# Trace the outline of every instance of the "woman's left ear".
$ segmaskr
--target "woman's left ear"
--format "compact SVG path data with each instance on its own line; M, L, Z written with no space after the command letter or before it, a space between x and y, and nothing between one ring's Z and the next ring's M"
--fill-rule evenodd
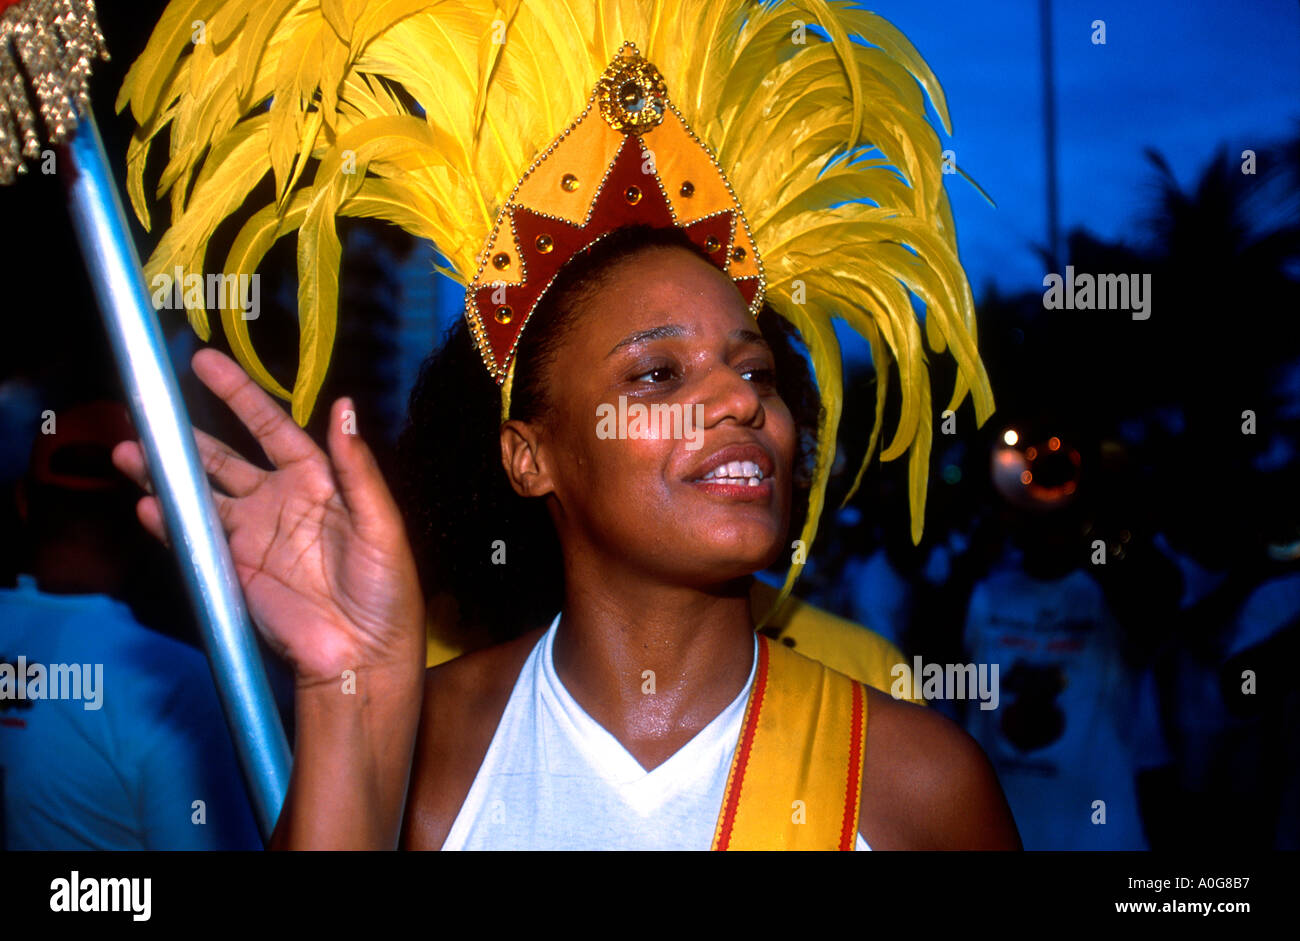
M535 428L528 423L513 419L502 425L500 435L502 461L507 477L516 493L526 497L539 497L553 491L553 483L545 462L541 455L540 440Z

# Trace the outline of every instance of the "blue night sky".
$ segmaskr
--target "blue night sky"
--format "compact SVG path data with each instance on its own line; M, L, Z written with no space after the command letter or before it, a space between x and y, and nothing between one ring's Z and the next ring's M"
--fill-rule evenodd
M1189 185L1220 144L1238 159L1242 149L1255 149L1262 167L1267 147L1289 131L1300 130L1300 3L1295 0L1186 0L1158 2L1054 0L1054 17L1061 228L1063 233L1080 225L1101 238L1139 242L1136 226L1151 200L1155 173L1142 154L1150 146L1164 154L1182 184ZM1042 86L1037 0L997 0L975 3L880 0L866 5L895 23L912 41L944 85L955 134L949 143L960 165L986 189L999 206L993 208L961 177L948 177L962 255L978 300L989 280L1005 291L1041 288L1044 268L1030 246L1045 241L1046 226ZM1092 44L1092 22L1105 21L1106 45Z
M1256 150L1259 170L1269 157L1268 148L1288 133L1300 132L1300 0L1160 0L1156 2L1054 0L1060 223L1062 236L1080 225L1099 238L1141 244L1139 223L1154 199L1156 172L1143 155L1147 147L1159 149L1186 187L1222 144L1236 160L1245 148ZM1034 249L1046 236L1045 170L1039 12L1038 0L988 0L984 2L879 0L863 4L891 21L909 37L945 87L954 135L944 143L956 152L957 161L997 202L994 209L961 176L947 176L962 256L977 302L991 283L1004 293L1043 290L1044 267ZM435 287L444 323L460 316L464 290L439 277ZM839 331L847 358L868 357L865 343L845 327ZM1092 44L1093 21L1105 21L1106 45ZM428 342L441 335L420 320ZM426 278L429 265L420 265L419 279Z

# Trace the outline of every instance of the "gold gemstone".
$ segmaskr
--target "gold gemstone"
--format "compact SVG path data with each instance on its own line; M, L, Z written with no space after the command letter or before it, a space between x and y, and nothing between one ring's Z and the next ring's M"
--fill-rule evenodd
M746 253L744 247L737 246L733 251L733 259L738 262L742 261L746 258Z
M629 186L625 192L625 197L628 203L632 205L639 203L642 197L642 193L639 187L635 186Z
M513 318L513 309L508 305L503 305L497 309L494 316L497 322L501 324L509 324Z
M693 183L689 181L686 181L682 183L680 190L680 194L682 197L689 198L694 195L695 188Z
M553 240L548 234L543 234L536 237L535 245L538 251L545 254L553 251Z
M493 259L493 264L498 270L507 268L510 263L510 256L506 253L502 252L496 254Z
M640 133L660 124L666 111L667 89L661 74L630 45L626 43L601 76L594 93L603 118L614 129L627 132Z
M706 251L711 253L717 251L721 245L720 241L715 236L710 236L706 239L705 246Z
M574 175L570 173L563 176L561 180L561 187L568 192L573 192L579 187L578 178Z
M634 113L645 109L647 101L645 90L639 83L633 80L629 80L622 83L619 89L619 103L625 111Z

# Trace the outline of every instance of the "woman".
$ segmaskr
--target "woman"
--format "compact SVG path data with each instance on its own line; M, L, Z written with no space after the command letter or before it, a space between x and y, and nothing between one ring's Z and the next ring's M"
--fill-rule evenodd
M501 464L515 493L546 502L563 550L564 600L552 656L562 686L649 772L672 757L745 690L755 656L747 579L776 560L787 544L797 427L777 390L774 353L730 280L687 247L665 241L630 251L568 292L561 322L533 335L558 337L548 358L532 358L546 403L501 426ZM327 456L232 362L211 350L195 356L194 370L255 435L278 470L264 473L219 442L198 434L205 465L224 492L217 503L254 618L296 670L299 730L289 799L272 845L287 847L393 847L441 848L472 785L524 662L544 632L539 630L422 673L424 605L399 512L361 438L343 431L348 400L334 403ZM871 848L1014 848L1019 842L997 782L977 745L937 713L869 691L859 830ZM685 439L603 440L597 436L597 408L621 395L646 404L672 401L704 408L702 446L691 451ZM701 479L719 457L755 463L765 474L758 486L709 483ZM120 468L147 484L140 447L128 441L114 454ZM164 529L155 497L141 500L140 519L160 539ZM357 675L356 697L339 693L347 670ZM647 669L657 678L655 695L642 694Z
M663 5L608 4L593 12L574 0L557 27L553 5L524 4L495 50L491 5L457 4L477 18L440 59L431 50L458 20L423 14L387 24L303 14L274 23L260 62L291 52L305 23L353 69L319 84L344 94L305 112L298 160L320 160L310 188L256 214L236 239L230 267L250 268L282 230L299 228L305 358L292 393L277 385L257 360L236 317L224 323L247 373L215 351L195 355L194 370L252 431L276 469L265 473L211 437L198 437L252 616L297 675L297 742L289 795L272 843L275 847L677 847L799 845L805 833L839 848L1018 847L1007 805L979 748L940 716L882 695L756 636L748 599L751 576L788 551L793 499L812 428L799 426L780 388L796 388L791 356L764 298L781 297L781 314L801 326L822 391L808 508L794 552L796 569L817 525L839 413L829 311L853 317L885 364L894 347L906 394L891 457L913 448L913 510L922 504L930 417L918 330L903 283L930 303L925 332L935 350L950 345L964 369L953 407L972 389L982 419L992 402L974 351L970 305L934 166L916 162L910 191L852 160L832 170L810 119L854 145L866 125L890 133L865 101L919 102L896 85L907 73L844 38L845 22L876 30L869 14L813 3L834 40L791 72L782 5L700 4L673 23ZM525 505L543 507L558 540L558 616L516 638L422 674L424 602L401 517L344 399L333 404L326 455L251 379L291 400L302 423L320 386L320 327L336 298L335 214L379 215L434 238L468 288L460 353L477 352L502 406L490 427L502 470L465 495L429 477L440 512L481 518L504 482ZM200 147L180 146L170 185L198 170L193 194L174 203L174 226L149 263L152 271L193 250L242 193ZM208 102L188 69L222 70L226 36L214 16L217 52L187 57L166 95L167 71L147 49L122 92L152 131ZM208 125L212 154L256 153L282 113L313 99L275 93L266 116L255 109L238 125ZM793 150L772 146L732 163L733 181L695 133L715 105L743 152L747 120ZM430 195L451 180L496 214L474 250ZM447 86L461 90L503 153L458 161ZM752 227L735 196L791 153L808 162ZM443 587L457 588L455 553L477 556L495 539L510 553L512 527L459 541L432 527ZM591 89L594 62L607 62L584 111L556 137L550 122L566 78ZM677 427L610 435L605 416L630 404L681 417ZM500 593L519 591L521 618L543 611L546 599L527 589L542 561L504 566ZM664 78L623 34L648 36L695 110L692 124L669 98ZM459 72L434 94L427 75L461 54L475 36L480 67ZM812 249L843 282L809 293L799 276ZM555 76L537 73L542 40L571 42ZM876 180L872 205L834 206L858 177ZM114 460L146 484L139 447L124 443ZM371 75L399 78L422 107L418 114ZM324 151L311 138L313 117L334 108ZM161 537L158 504L145 497L140 519ZM458 353L454 345L426 376L426 393ZM605 34L593 45L571 26L585 22ZM526 170L501 126L520 131ZM475 465L482 456L449 452L441 460ZM726 102L758 102L746 119ZM875 257L844 247L870 238ZM914 130L900 103L890 120ZM479 155L478 129L464 152Z

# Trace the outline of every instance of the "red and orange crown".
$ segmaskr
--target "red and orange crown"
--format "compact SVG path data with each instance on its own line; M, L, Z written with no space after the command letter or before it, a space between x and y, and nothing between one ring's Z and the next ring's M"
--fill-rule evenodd
M739 202L712 152L694 134L670 100L660 72L626 41L595 87L584 111L535 159L500 210L466 292L466 316L485 365L499 385L506 382L524 326L567 260L621 227L634 224L682 228L707 257L733 279L755 316L763 303L765 287L762 265ZM594 104L602 120L591 117Z

